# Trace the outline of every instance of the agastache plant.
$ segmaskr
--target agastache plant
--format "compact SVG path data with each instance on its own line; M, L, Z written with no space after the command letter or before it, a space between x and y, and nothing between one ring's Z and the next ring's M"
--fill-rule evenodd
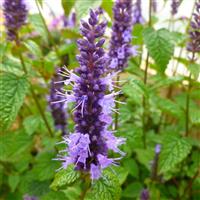
M189 35L190 39L188 44L187 45L187 50L193 53L195 53L200 52L200 2L199 0L196 4L196 13L193 13L193 17L194 15L192 22L191 20Z
M67 131L67 114L65 106L65 104L63 101L62 88L63 90L64 81L63 83L64 77L59 75L58 76L59 70L59 68L57 68L56 71L51 80L50 89L50 94L48 97L49 106L54 122L55 127L56 129L61 131L62 135L66 135Z
M132 19L133 24L144 24L144 19L142 15L141 2L141 0L136 0L136 3L134 4L133 11L133 21Z
M173 17L175 14L177 14L179 5L180 5L180 0L172 0L171 5L171 13Z
M117 165L116 161L120 159L125 154L117 147L125 142L125 138L117 138L114 134L114 132L108 129L112 121L112 111L114 111L115 102L114 97L120 92L114 92L113 89L112 75L105 73L106 66L108 62L102 47L105 41L102 37L104 34L107 24L105 21L99 22L99 12L92 11L91 9L88 21L81 21L81 26L80 31L84 39L79 39L77 42L80 53L77 57L80 67L75 70L75 72L69 70L65 67L59 72L66 77L66 82L65 80L66 87L70 85L74 87L71 92L67 90L64 94L66 104L73 102L75 103L74 110L75 131L68 136L70 137L64 137L62 142L68 146L61 153L56 160L62 161L62 168L66 169L69 164L75 164L75 169L84 172L89 172L92 180L99 179L101 176L103 169L113 165ZM120 154L120 158L108 158L108 150L112 150L115 152Z
M132 47L130 43L131 43L132 35L132 5L132 1L130 0L116 0L115 4L113 8L114 18L114 22L112 28L112 37L111 37L109 50L108 57L110 58L109 69L112 70L117 71L121 71L126 67L128 59L131 55L136 56L137 52L136 47Z
M17 37L19 29L25 24L27 16L28 11L27 10L24 0L4 0L3 7L4 14L5 20L5 24L7 35L7 39L11 41L17 41Z
M143 189L141 192L140 196L140 200L150 200L150 197L148 189Z

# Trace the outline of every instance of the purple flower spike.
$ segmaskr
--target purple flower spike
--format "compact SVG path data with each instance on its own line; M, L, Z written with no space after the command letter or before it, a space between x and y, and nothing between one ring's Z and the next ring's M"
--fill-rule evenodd
M67 126L67 114L65 108L65 97L62 93L61 90L64 84L64 79L63 77L58 75L59 69L57 68L56 72L52 78L51 81L50 90L50 94L48 98L49 105L52 116L54 120L54 124L56 129L61 131L62 133L62 135L66 135L67 131L66 132Z
M178 8L180 5L180 0L172 0L171 5L171 14L173 15L177 14L178 10Z
M23 196L23 200L38 200L38 198L33 196L25 195Z
M26 20L28 11L27 10L24 0L4 0L3 8L5 20L5 25L7 32L7 39L11 41L15 40L16 42L17 38L18 30L24 25Z
M73 111L74 113L75 129L74 133L70 134L69 137L65 137L63 142L68 146L63 152L66 154L62 154L55 160L62 160L62 168L66 168L70 164L74 164L76 170L78 170L90 173L92 181L101 177L102 170L112 165L117 165L116 161L122 158L108 158L108 150L112 150L121 155L125 154L117 147L126 141L122 138L118 138L114 135L113 131L109 131L108 128L112 122L112 111L116 111L114 97L120 93L113 91L114 87L112 79L117 73L109 74L105 73L108 60L102 47L105 40L102 37L104 34L107 24L105 21L99 22L99 16L102 12L91 10L88 22L84 21L81 21L81 26L80 31L83 36L83 39L79 39L77 42L80 53L77 57L78 62L80 63L80 67L75 70L75 72L69 70L65 67L60 71L61 75L67 78L65 82L66 87L72 86L74 90L70 91L68 90L64 93L65 97L65 103L75 102L75 105Z
M150 199L149 194L149 193L148 189L143 189L141 192L140 196L140 200L149 200Z
M157 144L155 148L155 153L158 154L160 153L161 149L161 145L159 144Z
M157 0L152 0L152 9L155 14L157 11Z
M121 71L126 67L128 59L131 55L135 57L135 50L133 53L132 49L133 50L130 44L131 43L132 35L132 26L133 28L132 19L132 1L130 0L116 0L115 4L113 8L114 18L114 22L112 28L112 35L110 43L109 51L108 56L110 58L109 65L109 70L116 71Z
M200 0L196 3L196 13L193 14L193 17L194 15L192 22L191 20L189 35L190 39L188 44L187 45L187 50L194 53L200 52Z
M142 16L141 4L141 0L137 0L135 4L134 3L133 14L133 24L144 24L144 18Z

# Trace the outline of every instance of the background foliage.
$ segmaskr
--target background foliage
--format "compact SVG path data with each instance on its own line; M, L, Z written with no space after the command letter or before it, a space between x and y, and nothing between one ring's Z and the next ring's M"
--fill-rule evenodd
M190 64L187 57L180 53L179 57L174 56L174 48L178 46L181 52L184 48L187 41L187 33L171 30L165 28L157 29L153 28L159 21L156 16L152 16L152 28L147 24L134 26L133 33L133 44L139 46L140 55L130 59L128 67L121 75L121 79L126 80L122 85L123 94L119 98L127 103L120 106L119 127L117 135L127 138L127 143L122 147L127 154L122 160L120 166L105 170L102 178L91 185L77 172L73 170L73 165L55 174L55 170L59 168L60 163L52 161L60 147L55 145L62 137L60 132L55 131L52 117L48 109L46 97L49 92L49 82L56 66L62 66L68 62L68 66L72 69L78 66L75 56L77 52L75 40L80 37L78 30L79 20L87 14L89 9L101 6L112 19L112 8L113 2L109 0L88 0L87 4L81 0L63 0L62 5L67 17L73 8L77 14L77 26L72 29L64 28L54 29L50 31L41 13L29 15L28 22L19 33L23 41L21 48L10 42L5 42L5 32L2 36L3 41L0 45L1 62L0 79L0 124L1 128L0 141L0 198L7 200L20 200L26 194L37 197L42 200L61 200L65 199L74 200L78 199L95 200L139 199L141 191L145 188L149 190L151 200L188 199L200 200L200 178L199 174L200 164L200 84L198 80L200 69L199 59L196 63ZM190 96L189 122L189 134L185 135L186 111L186 97L188 93L188 83L189 77L176 72L178 64L183 64L192 74ZM146 57L144 49L147 49L150 56L148 64L148 73L145 79L145 61ZM161 152L155 165L155 144L161 144ZM19 55L22 54L28 73L24 73L22 64ZM173 69L173 76L166 76L166 70L171 65ZM73 129L73 122L69 118L68 123L69 131ZM38 9L42 7L43 1L38 1ZM181 20L182 26L186 25Z

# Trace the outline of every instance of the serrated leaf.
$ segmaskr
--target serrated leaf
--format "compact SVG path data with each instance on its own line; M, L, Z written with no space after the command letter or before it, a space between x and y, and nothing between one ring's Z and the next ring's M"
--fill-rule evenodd
M38 14L31 14L33 15L29 15L29 20L33 27L35 31L37 31L42 38L47 42L48 42L48 37L47 32L44 26L44 24L40 15Z
M11 192L14 192L15 191L20 180L20 179L19 175L12 175L8 177L8 183L11 189Z
M145 43L150 55L155 61L158 66L158 71L164 73L165 70L169 61L173 54L174 50L174 44L172 39L171 34L167 29L160 29L156 31L152 28L146 28L143 33L144 39L144 43Z
M195 79L198 79L200 76L200 64L194 63L193 63L189 65L188 68L190 72L191 72Z
M23 122L24 127L28 135L32 135L38 128L41 122L41 118L38 116L28 116Z
M62 200L67 199L64 193L62 192L57 192L51 191L40 198L42 199L40 200Z
M157 96L152 96L152 99L157 107L162 111L165 113L169 114L177 118L181 118L184 114L183 111L176 102L170 101L172 100L162 98Z
M58 169L59 165L59 163L52 160L52 159L56 157L55 153L53 152L42 152L41 155L40 153L36 159L36 163L33 168L32 171L32 172L39 181L44 181L50 179L52 179L54 175L56 169Z
M54 179L50 187L54 190L58 190L58 188L68 185L69 185L75 182L80 176L80 174L76 171L74 170L74 166L70 165L72 166L68 166L67 169L64 169L60 171L56 174Z
M9 73L2 73L4 74L0 74L0 95L1 99L0 104L0 127L3 132L3 129L7 129L15 119L19 110L23 103L26 94L28 90L29 84L27 79L26 76L23 76L19 77L13 74Z
M141 191L143 187L141 183L139 182L136 182L128 184L128 186L123 190L122 195L123 197L132 198L137 197L139 196Z
M159 164L159 169L160 173L164 173L172 169L179 163L184 159L185 159L190 152L192 147L189 141L185 138L181 138L177 136L173 135L167 135L164 139L163 143L163 147L160 155Z
M38 44L32 40L29 40L24 43L24 44L29 51L35 56L38 58L41 58L43 56L42 53L42 52Z
M87 193L85 197L85 200L92 200L96 199L101 200L119 200L120 198L121 190L119 182L117 178L113 173L106 171L105 171L102 178L94 182L90 189Z
M79 20L85 17L85 16L89 14L89 9L94 9L100 7L100 6L102 2L102 0L87 0L87 2L86 2L82 0L76 0L75 4L74 8L75 6L75 11L77 14L77 21L81 21Z
M3 135L0 135L0 160L3 161L12 162L16 162L16 160L19 160L20 156L23 156L24 150L25 152L30 145L31 145L32 141L31 142L31 137L26 134L26 133L20 131L18 132L7 133Z
M62 1L62 6L64 10L66 16L68 16L72 8L73 7L76 0L62 0L61 3Z

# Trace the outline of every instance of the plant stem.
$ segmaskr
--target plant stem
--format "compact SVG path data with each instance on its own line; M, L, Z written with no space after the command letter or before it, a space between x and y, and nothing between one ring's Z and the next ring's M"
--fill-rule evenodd
M50 41L52 41L55 49L56 54L58 57L59 59L59 51L55 43L54 39L51 34L46 23L41 11L38 3L37 0L35 1L36 3L36 5L40 16L42 20L44 26L48 35L49 42Z
M186 104L185 119L185 136L187 137L189 134L189 129L190 115L189 117L190 113L189 114L190 110L190 96L191 86L192 88L191 83L191 73L190 71L188 83L188 88L186 98ZM195 53L193 51L192 57L190 61L191 65L194 61L195 57Z
M143 144L145 149L146 147L146 108L147 110L146 105L146 99L144 95L143 95L142 99L143 111L142 122L143 126L142 131L143 129L143 134L142 139L143 137ZM148 67L149 63L149 53L148 51L145 64L144 77L143 81L146 86L147 83ZM149 27L151 27L151 23L153 22L151 22L152 4L152 0L149 0L149 24L148 22Z
M37 96L31 83L30 84L30 91L33 98L35 102L39 112L46 126L50 136L53 137L53 133L48 122L41 106L37 98ZM23 57L21 52L19 49L19 58L21 62L23 70L25 74L29 74L28 73ZM21 45L21 44L19 40L17 42L16 40L16 44L19 48Z

